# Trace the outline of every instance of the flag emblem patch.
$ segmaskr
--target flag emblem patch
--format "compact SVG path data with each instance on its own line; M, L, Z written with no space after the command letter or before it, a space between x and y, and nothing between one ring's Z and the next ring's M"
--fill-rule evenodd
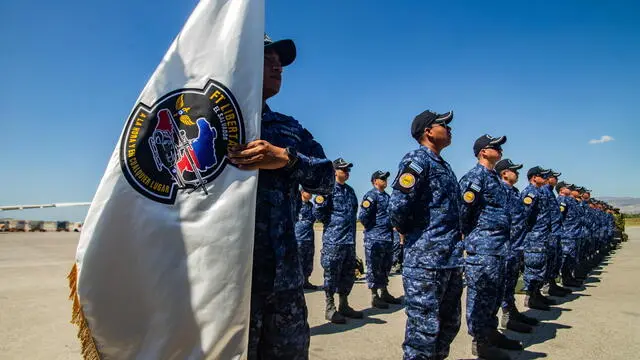
M244 126L241 111L232 93L223 85L211 79L203 89L191 88L175 90L161 97L151 106L140 102L133 110L127 122L120 148L120 165L125 176L130 185L141 194L150 199L162 203L173 204L179 191L192 192L200 188L207 195L206 185L214 180L224 169L229 162L227 158L227 147L244 142Z

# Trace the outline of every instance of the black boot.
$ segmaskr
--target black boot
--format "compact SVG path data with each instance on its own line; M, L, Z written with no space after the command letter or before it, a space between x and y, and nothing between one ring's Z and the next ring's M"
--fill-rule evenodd
M572 290L562 287L558 285L557 284L555 280L551 280L549 284L550 286L550 290L553 289L554 293L558 293L563 297L573 292L572 291Z
M489 342L499 348L509 350L523 350L524 348L523 344L519 341L510 339L503 334L496 330L490 335Z
M539 324L539 320L521 313L519 311L514 305L510 310L512 316L514 316L516 320L522 323L532 326L538 325Z
M543 296L539 290L536 294L536 297L542 302L547 305L555 305L556 303L556 301L547 297Z
M540 300L535 292L527 292L527 294L525 298L525 306L530 307L528 308L546 311L549 311L550 309L548 305L544 303Z
M381 289L381 299L387 303L390 304L400 304L403 302L398 298L396 298L391 295L386 287L385 287Z
M349 306L347 296L346 294L339 294L339 301L338 312L344 316L344 317L361 319L362 317L363 319L363 312L359 311L355 311L354 309Z
M389 304L384 301L378 296L377 289L371 289L372 295L372 303L371 303L374 308L383 309L387 309L389 308Z
M563 286L568 287L580 287L581 285L578 281L571 277L566 277L568 278L563 278L562 282Z
M532 332L533 328L525 323L520 322L515 312L507 308L503 308L502 311L503 311L500 324L503 328L522 333L528 333Z
M498 348L487 342L482 342L478 343L475 339L472 342L472 354L477 357L481 359L504 360L511 360L510 356Z
M333 293L325 292L326 302L325 319L333 323L338 324L342 324L346 323L345 317L337 311L335 306Z

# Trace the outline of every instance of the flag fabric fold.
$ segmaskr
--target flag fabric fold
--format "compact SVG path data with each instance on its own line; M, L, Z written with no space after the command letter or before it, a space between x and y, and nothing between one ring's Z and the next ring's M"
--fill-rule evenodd
M73 309L72 322L77 325L84 359L129 358L170 359L240 359L246 357L250 303L251 276L257 181L257 171L242 171L233 166L226 156L228 146L253 140L259 137L262 88L264 2L256 0L202 0L196 7L139 96L126 123L91 204L77 248L76 259L69 280Z

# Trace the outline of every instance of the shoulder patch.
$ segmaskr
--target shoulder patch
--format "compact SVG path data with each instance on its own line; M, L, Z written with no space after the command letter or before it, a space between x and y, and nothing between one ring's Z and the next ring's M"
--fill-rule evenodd
M317 197L316 195L315 202L316 204L320 204L324 203L325 200L323 196L319 195Z
M417 164L413 162L412 161L409 165L410 169L411 168L418 173L422 173L423 169L422 167Z
M532 204L533 200L533 199L530 195L532 194L528 194L528 195L524 197L523 202L525 205L529 205Z
M471 183L470 187L471 189L477 191L475 192L480 192L481 188L478 184L474 183Z
M398 183L402 188L408 189L413 188L416 182L415 176L413 174L409 173L403 173L402 175L401 173Z
M468 191L463 194L463 199L466 203L470 204L474 202L476 198L475 193L472 191Z
M369 208L371 204L369 200L364 200L362 203L362 207L365 208Z

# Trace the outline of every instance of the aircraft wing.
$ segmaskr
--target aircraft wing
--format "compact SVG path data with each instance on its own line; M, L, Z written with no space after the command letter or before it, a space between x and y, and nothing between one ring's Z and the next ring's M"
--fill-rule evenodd
M78 202L74 203L55 203L49 204L27 205L18 205L4 206L0 206L0 211L19 210L31 209L52 208L60 207L79 206L87 206L91 204L90 202Z

